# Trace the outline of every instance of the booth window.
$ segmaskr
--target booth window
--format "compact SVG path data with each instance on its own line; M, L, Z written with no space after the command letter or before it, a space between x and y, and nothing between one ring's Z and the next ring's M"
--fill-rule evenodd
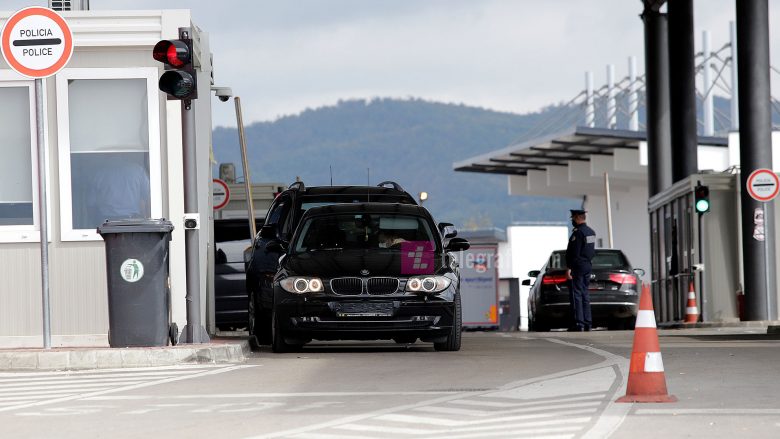
M115 76L106 73L96 78L93 70L85 72L80 69L73 69L81 72L67 72L62 80L58 77L58 105L63 106L60 96L64 95L67 106L67 120L62 120L67 126L67 147L60 150L61 166L69 175L61 175L61 185L63 209L63 240L96 239L95 229L106 220L150 218L160 216L159 195L159 132L156 112L158 101L156 89L150 90L148 77L132 77L132 69L126 69L122 75L115 69L99 69L115 71ZM154 132L150 128L150 121L154 121Z
M0 164L0 173L3 182L0 186L0 242L21 242L38 240L37 191L37 155L34 113L34 94L32 81L27 80L23 81L3 80L8 78L0 77L0 144L3 154Z

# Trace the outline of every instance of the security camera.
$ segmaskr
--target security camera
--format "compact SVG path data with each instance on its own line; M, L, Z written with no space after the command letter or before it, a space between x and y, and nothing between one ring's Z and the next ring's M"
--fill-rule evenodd
M219 99L223 102L227 102L232 95L232 90L230 87L226 87L212 86L211 89Z
M185 230L196 230L200 228L200 217L198 213L188 213L184 215L184 226Z

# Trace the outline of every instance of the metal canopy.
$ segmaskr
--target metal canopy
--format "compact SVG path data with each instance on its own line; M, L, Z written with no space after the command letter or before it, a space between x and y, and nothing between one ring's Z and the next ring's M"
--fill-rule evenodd
M488 173L510 175L527 175L529 170L546 170L548 166L567 166L572 161L590 161L593 156L613 156L616 150L638 150L640 142L646 141L646 133L642 131L620 130L604 128L576 127L562 132L514 144L502 149L454 163L454 171ZM701 146L728 147L728 138L717 137L699 137L698 141Z

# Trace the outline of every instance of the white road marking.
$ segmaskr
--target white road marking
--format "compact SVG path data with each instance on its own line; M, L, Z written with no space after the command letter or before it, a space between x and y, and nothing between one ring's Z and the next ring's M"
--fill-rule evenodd
M47 399L29 402L23 402L16 405L12 405L0 407L0 412L3 412L58 403L126 391L158 385L188 379L223 373L238 369L253 367L252 365L239 365L233 366L217 365L217 368L207 364L203 369L209 369L211 370L200 371L196 368L190 368L192 373L185 375L178 375L130 385L126 383L120 383L121 385L113 388L97 390L91 390L73 395L59 396ZM0 397L9 393L0 392ZM163 368L153 368L156 370L163 370ZM48 393L61 392L56 390ZM21 374L22 379L26 374ZM102 375L98 372L96 376ZM32 392L25 392L29 395Z
M466 399L462 400L455 400L448 402L451 404L478 406L501 408L505 408L542 405L548 404L565 403L579 401L602 401L607 394L596 394L592 395L566 398L558 398L542 401L514 402L498 402L492 401L470 400ZM488 398L491 395L479 395L482 397Z
M303 433L293 436L296 439L379 439L378 437L372 436L364 436L362 435L358 436L352 435L346 436L343 434L332 434L310 433Z
M65 373L59 376L54 376L48 375L44 377L37 377L21 376L13 378L6 378L0 379L0 386L7 385L1 383L18 383L22 377L24 382L29 383L61 382L61 378L69 378L69 381L91 380L93 378L98 377L101 379L114 379L127 378L144 377L167 376L192 374L191 370L173 370L166 372L161 371L151 372L121 373L106 374L86 375L82 374L76 375L72 375Z
M136 379L129 381L124 380L117 382L110 380L95 380L95 382L87 381L82 383L70 384L57 384L45 385L21 386L4 388L0 388L0 395L8 395L12 392L25 391L44 389L50 390L73 389L91 388L98 387L106 387L106 385L114 384L127 385L137 384L145 381Z
M780 409L775 409L769 408L765 409L759 408L709 408L687 409L673 409L637 409L633 414L640 415L713 415L717 414L732 415L736 414L743 415L780 415Z
M617 429L630 408L630 403L616 408L612 402L624 388L623 378L628 367L628 359L598 349L552 339L545 340L588 351L604 359L597 364L524 380L508 383L495 390L472 392L461 392L415 403L382 409L282 431L253 436L253 439L287 437L350 437L344 432L373 433L385 437L389 434L408 435L412 436L446 434L446 438L460 437L467 438L529 436L536 437L573 437L573 434L556 434L561 428L568 432L582 432L586 437L599 438L607 437ZM545 422L532 433L522 434L538 422ZM435 413L440 416L426 416L425 413ZM588 425L596 415L595 425ZM503 409L490 411L489 407ZM579 392L572 395L573 388ZM454 407L459 404L467 407ZM574 418L574 423L567 423Z
M556 428L538 429L520 429L508 431L492 432L480 432L468 434L449 434L440 438L443 439L461 439L474 438L497 437L512 437L541 439L564 438L573 438L571 434L565 435L555 434L558 433L575 432L581 430L581 427L554 427Z
M567 404L558 404L552 405L538 404L530 405L520 408L506 410L494 411L472 410L433 406L427 407L422 407L415 409L418 411L443 414L477 416L501 416L516 413L545 410L555 410L576 408L597 406L601 404L601 401L593 401L589 402L582 402Z
M90 400L134 400L157 399L206 399L210 398L219 399L264 398L283 398L300 397L304 398L319 397L331 397L335 398L342 397L394 396L414 396L437 395L461 395L463 392L447 391L421 391L417 392L332 392L290 393L247 393L225 394L203 394L154 396L153 395L111 396L100 396L84 398Z
M136 370L140 372L155 371L179 371L191 369L199 369L220 368L226 366L223 364L194 364L190 365L156 366L131 369L124 368L102 369L95 369L68 371L14 372L0 372L0 378L39 377L49 376L86 375L95 375L115 373L116 372L129 373Z

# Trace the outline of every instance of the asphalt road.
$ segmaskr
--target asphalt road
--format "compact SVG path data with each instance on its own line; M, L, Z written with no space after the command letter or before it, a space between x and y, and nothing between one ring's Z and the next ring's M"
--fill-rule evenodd
M453 353L435 352L427 343L404 346L386 342L316 344L299 353L279 355L260 350L245 364L132 369L104 371L29 373L0 373L0 438L129 438L146 437L239 439L269 437L302 438L378 438L397 437L452 438L526 437L533 438L667 438L690 437L725 438L780 438L780 339L746 330L688 330L662 332L661 342L668 386L679 402L671 404L620 404L612 402L625 393L625 379L633 332L551 333L465 333L463 350Z

